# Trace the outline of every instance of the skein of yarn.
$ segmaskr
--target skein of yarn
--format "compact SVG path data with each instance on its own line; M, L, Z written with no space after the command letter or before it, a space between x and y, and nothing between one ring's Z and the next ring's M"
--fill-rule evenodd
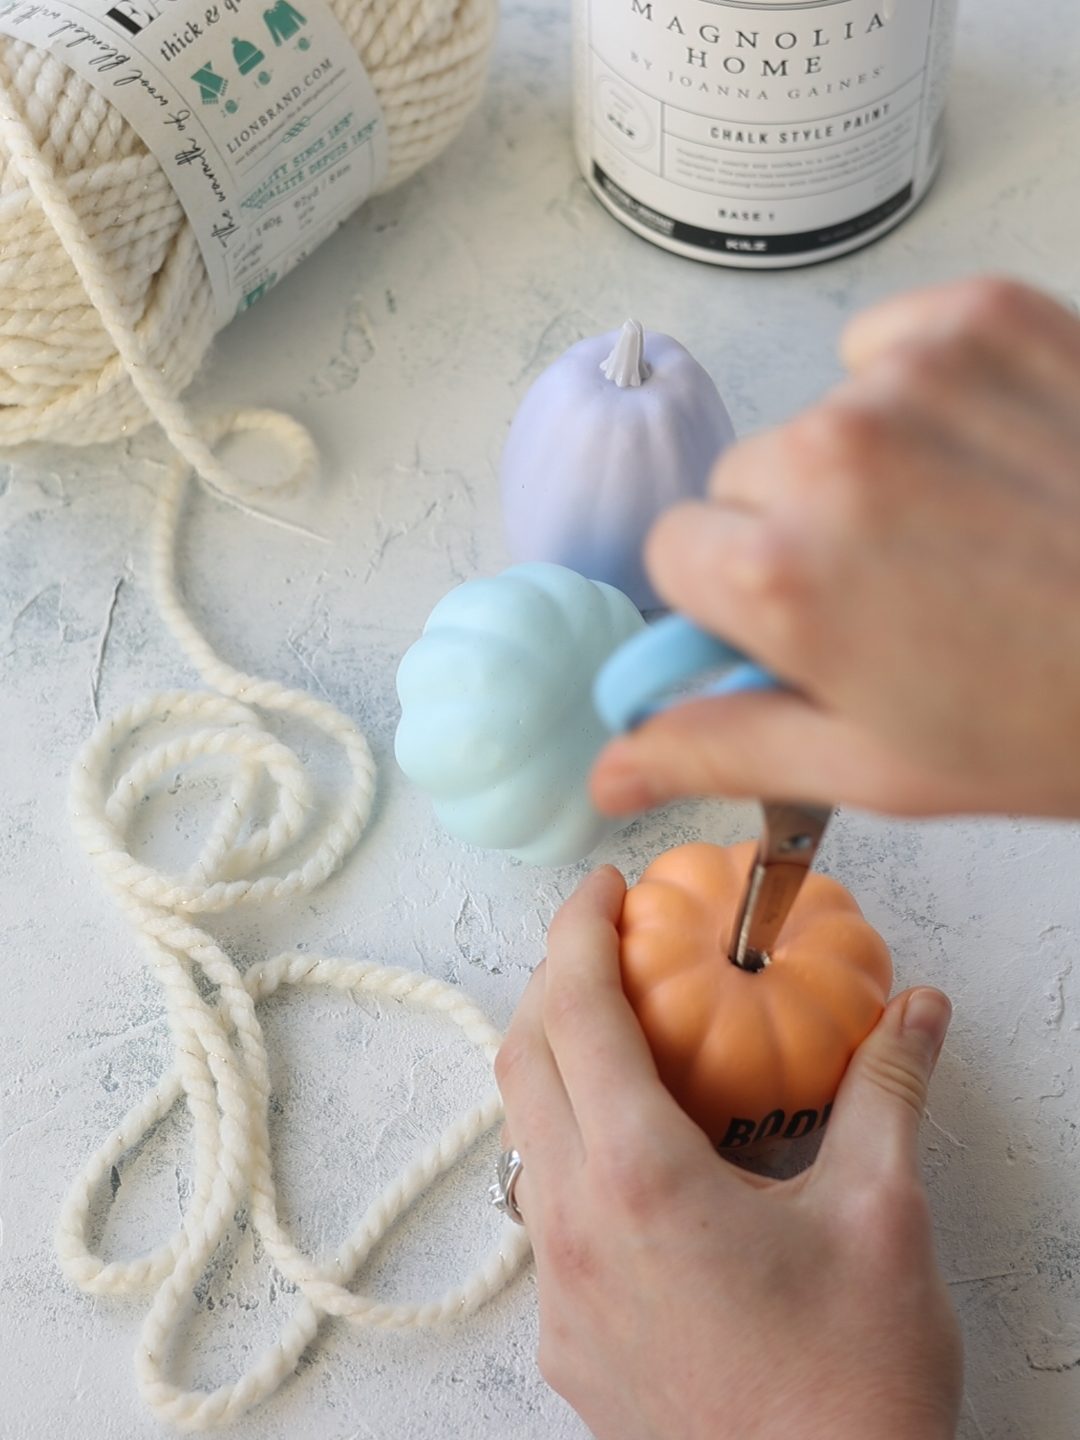
M41 203L41 187L30 184L25 156L17 154L9 131L28 136L45 171L54 181L109 278L123 319L166 391L175 396L189 384L205 358L217 326L209 278L190 224L160 164L107 98L50 53L0 34L0 183L0 448L43 439L77 445L111 440L162 417L150 411L72 253L71 243ZM497 13L497 0L325 0L371 78L383 112L389 144L389 167L380 188L383 192L409 177L450 143L481 94Z

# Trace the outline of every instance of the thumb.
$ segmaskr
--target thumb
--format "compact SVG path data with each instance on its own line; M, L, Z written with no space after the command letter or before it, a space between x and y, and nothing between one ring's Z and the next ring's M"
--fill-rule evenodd
M902 993L889 1004L880 1022L853 1057L839 1091L819 1157L825 1176L846 1181L859 1178L913 1175L918 1170L918 1133L926 1103L929 1083L951 1019L951 1005L947 997L937 989L919 988Z

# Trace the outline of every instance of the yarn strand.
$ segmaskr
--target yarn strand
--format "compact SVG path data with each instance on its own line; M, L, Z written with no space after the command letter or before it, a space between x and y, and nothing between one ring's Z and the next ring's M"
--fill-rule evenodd
M254 964L242 975L226 952L191 916L308 893L322 883L356 845L371 814L375 770L365 738L337 708L298 690L241 673L218 656L184 610L175 575L176 541L188 466L176 462L160 495L151 548L155 596L165 621L211 691L167 691L141 699L100 723L79 754L73 773L71 803L74 831L133 930L163 991L176 1060L87 1162L64 1201L57 1229L57 1251L66 1276L90 1294L128 1295L153 1290L136 1353L139 1390L156 1415L187 1432L231 1422L273 1392L293 1370L326 1315L357 1325L408 1331L438 1325L471 1313L507 1283L529 1254L524 1231L504 1225L498 1244L477 1271L444 1294L427 1301L392 1304L350 1289L350 1283L394 1223L501 1118L501 1105L495 1092L451 1125L376 1197L331 1261L315 1261L297 1249L278 1213L268 1125L269 1064L256 1006L285 985L320 986L395 1001L449 1021L490 1062L501 1036L465 995L433 978L403 969L290 953ZM164 1365L172 1336L183 1322L194 1293L240 1206L246 1206L270 1261L299 1291L301 1299L277 1338L242 1376L212 1391L186 1390L169 1379ZM183 1098L192 1120L194 1188L181 1228L149 1254L107 1263L91 1249L88 1237L92 1204L112 1170ZM166 875L133 856L127 833L142 802L175 772L207 756L235 763L234 780L195 862L184 874ZM301 717L344 752L351 774L320 830L310 835L314 796L297 756L263 726L258 711ZM253 800L269 785L275 799L270 819L259 822ZM272 874L264 869L306 842L306 858ZM256 411L217 426L217 436L260 423ZM157 742L124 761L151 729ZM199 973L217 990L212 1001L200 993ZM302 468L307 450L301 443L294 454Z
M39 150L26 123L16 111L11 93L0 79L0 146L14 159L75 270L90 301L147 413L155 419L171 446L213 491L236 507L290 528L296 528L247 504L240 493L242 482L221 462L207 439L200 433L184 405L170 389L162 374L149 363L143 345L124 315L112 277L97 254L67 194ZM233 424L234 430L260 428L289 446L296 456L296 484L302 483L315 469L315 450L307 432L288 417L271 411L248 412Z

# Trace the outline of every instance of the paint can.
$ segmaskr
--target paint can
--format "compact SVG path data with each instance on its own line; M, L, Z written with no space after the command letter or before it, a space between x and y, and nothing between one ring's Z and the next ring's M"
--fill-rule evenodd
M783 268L836 258L881 237L908 216L929 190L942 159L944 110L958 0L574 0L575 133L579 162L590 188L613 215L638 234L676 253L716 264L755 269Z

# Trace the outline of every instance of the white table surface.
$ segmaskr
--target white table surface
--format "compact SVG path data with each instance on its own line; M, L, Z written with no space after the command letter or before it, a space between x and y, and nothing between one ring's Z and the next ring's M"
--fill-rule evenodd
M222 336L190 397L195 405L278 404L311 425L325 460L320 488L287 510L333 539L309 544L200 498L185 532L182 572L195 611L220 649L244 668L328 695L369 733L381 768L377 820L344 871L303 904L217 926L242 963L292 945L421 968L465 986L503 1025L540 950L543 926L581 871L532 872L451 842L393 768L394 667L436 600L456 582L503 567L495 472L505 427L530 380L570 342L635 316L680 338L715 376L742 434L789 416L837 376L836 332L856 306L903 287L992 266L1080 296L1080 14L1072 0L981 0L962 15L946 172L922 211L884 242L836 264L768 276L725 272L678 259L627 233L588 196L570 155L568 26L564 7L537 3L507 7L488 97L452 151L405 187L369 205L279 290ZM93 675L103 645L98 701L103 714L149 690L195 683L152 607L144 546L164 449L152 431L115 448L12 454L0 468L0 713L5 777L0 808L2 1278L0 1435L134 1438L160 1433L135 1394L131 1360L141 1306L76 1294L59 1275L50 1240L59 1201L78 1164L157 1074L167 1051L159 997L126 930L69 833L65 806L71 758L91 726ZM842 814L822 862L853 888L894 949L899 982L938 981L956 997L956 1020L934 1087L923 1146L945 1266L969 1343L963 1440L1074 1440L1080 1408L1080 992L1080 828L1012 822L901 824ZM280 1103L274 1132L285 1211L302 1243L316 1251L340 1236L378 1182L397 1172L419 1142L485 1088L483 1068L432 1025L311 995L272 1003L264 1010ZM233 1431L238 1440L387 1440L391 1437L582 1437L584 1428L535 1373L536 1296L528 1277L448 1337L375 1334L327 1325L297 1378ZM389 1294L436 1293L465 1271L496 1234L483 1198L493 1141L402 1226L371 1278ZM203 1294L179 1373L219 1384L274 1330L288 1301L245 1235ZM104 1234L109 1255L146 1245L175 1224L188 1187L186 1128L171 1122L128 1169ZM701 804L647 819L600 852L633 874L657 851L686 837L748 835L752 810ZM186 840L199 807L181 796L156 833Z

